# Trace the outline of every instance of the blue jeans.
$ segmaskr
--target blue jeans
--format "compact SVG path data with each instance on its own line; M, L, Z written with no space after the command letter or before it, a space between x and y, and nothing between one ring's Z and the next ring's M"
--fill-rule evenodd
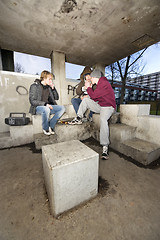
M37 106L36 109L36 114L41 114L42 116L42 127L44 130L48 130L49 129L49 125L52 129L54 129L58 119L62 116L65 111L65 107L64 106L56 105L50 105L54 108L52 109L50 109L46 106ZM51 115L54 114L54 116L50 119L49 120L50 115Z
M77 114L79 107L82 101L80 98L72 98L71 101L72 104L76 113ZM92 110L91 112L90 110L89 117L90 118L91 118L93 114Z

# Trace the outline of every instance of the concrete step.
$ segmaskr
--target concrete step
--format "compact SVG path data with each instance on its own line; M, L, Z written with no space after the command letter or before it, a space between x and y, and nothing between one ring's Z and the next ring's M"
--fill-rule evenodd
M128 139L131 139L135 137L136 129L135 127L134 127L119 123L114 123L116 124L109 124L110 134L110 147L111 147L117 151L120 151L120 143ZM100 128L97 126L100 124L94 121L93 123L92 136L94 138L98 141L100 141Z
M125 141L124 140L121 144L120 152L127 156L128 156L143 164L143 165L147 165L156 160L160 157L160 145L159 145L142 140L137 138L132 138L134 139L129 139Z
M136 128L132 126L127 125L119 123L115 124L111 124L110 127L111 139L110 137L111 143L111 145L113 141L114 145L116 141L121 142L122 142L129 139L135 138Z
M42 133L38 133L40 134L35 134L34 137L35 146L37 150L39 150L43 147L41 146L49 145L55 143L57 143L57 137L56 133L55 135L52 135L48 136Z
M5 133L0 133L0 149L7 148L12 146L12 142L13 142L10 135L10 132L3 132Z
M55 135L52 135L48 136L42 133L36 134L34 134L34 140L36 149L39 150L43 147L42 146L50 144L63 142L73 140L84 140L90 137L91 137L91 133L92 125L90 122L87 122L80 125L71 125L67 124L57 123L55 127Z

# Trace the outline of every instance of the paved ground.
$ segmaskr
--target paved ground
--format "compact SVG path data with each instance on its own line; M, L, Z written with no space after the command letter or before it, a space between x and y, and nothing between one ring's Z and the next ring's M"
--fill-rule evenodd
M160 240L160 234L160 168L146 169L139 167L113 152L110 151L110 161L100 161L100 166L99 175L101 176L100 183L100 191L97 197L91 201L65 214L57 219L55 219L50 215L49 204L45 190L42 165L41 153L34 152L33 146L29 145L0 151L0 181L1 185L0 198L0 240L50 240L54 239L61 240L132 240ZM98 143L89 140L84 142L98 152L100 148Z

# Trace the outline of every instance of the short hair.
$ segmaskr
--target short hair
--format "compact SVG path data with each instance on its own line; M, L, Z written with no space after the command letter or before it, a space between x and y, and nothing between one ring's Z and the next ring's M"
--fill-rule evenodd
M46 70L45 70L41 72L40 80L42 81L45 77L46 79L48 75L51 75L54 80L55 78L54 74L53 74Z

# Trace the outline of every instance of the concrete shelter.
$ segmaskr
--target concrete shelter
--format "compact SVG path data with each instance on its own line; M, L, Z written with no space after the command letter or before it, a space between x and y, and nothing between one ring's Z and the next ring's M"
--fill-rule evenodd
M154 0L150 1L146 0L137 1L129 0L116 0L112 1L106 0L89 0L85 1L75 0L49 0L45 1L33 0L28 2L24 0L18 1L0 0L0 48L8 50L31 54L49 58L55 52L63 53L66 61L72 63L76 64L93 66L97 64L102 67L110 64L159 41L160 41L160 16L159 12L160 0Z

